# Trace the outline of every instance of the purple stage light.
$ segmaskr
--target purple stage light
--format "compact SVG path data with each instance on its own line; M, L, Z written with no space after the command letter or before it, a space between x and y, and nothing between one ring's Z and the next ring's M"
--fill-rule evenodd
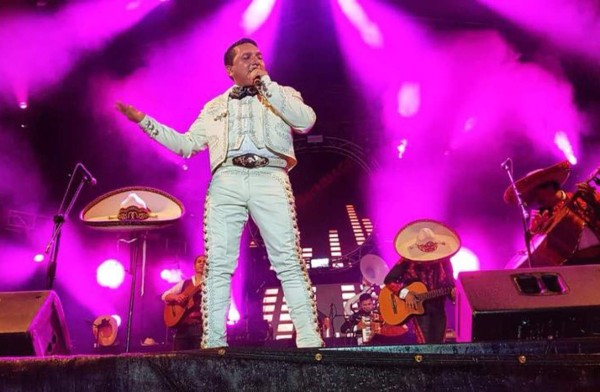
M118 327L120 327L122 322L122 321L121 317L117 314L114 314L110 316L114 318L116 322Z
M478 0L483 4L534 33L542 39L547 39L563 50L581 54L595 60L600 59L600 4L596 1L530 0L525 3L518 0Z
M574 153L573 148L567 134L563 131L559 131L555 134L554 141L557 147L563 152L565 157L571 164L575 165L578 161Z
M21 101L19 104L19 108L23 110L27 109L28 107L28 103L25 101Z
M234 301L232 300L228 315L227 325L235 325L240 319L240 315L239 311L238 311Z
M420 87L419 83L403 82L398 92L398 113L403 117L411 117L415 115L419 110L420 104Z
M258 30L266 21L272 13L276 0L253 0L252 2L245 11L242 17L242 26L246 34L251 34Z
M41 263L45 258L43 254L36 254L33 259L35 263Z
M403 156L406 150L408 142L406 139L402 139L398 145L397 147L398 155L398 159L402 159Z
M122 284L124 280L125 272L123 265L118 261L114 259L108 259L99 266L97 270L97 281L100 286L114 289L118 288Z
M454 276L456 279L459 273L465 271L475 271L480 269L479 259L475 253L466 247L462 247L456 255L451 258L451 262L453 267Z
M135 0L127 3L126 8L126 9L130 11L130 10L134 10L138 8L140 6L141 2L140 0Z
M383 47L383 37L379 28L375 23L371 21L363 8L356 0L337 0L339 6L344 14L356 29L360 32L362 40L371 47Z
M176 283L182 280L182 271L179 269L163 269L160 274L161 278L167 282L172 283Z

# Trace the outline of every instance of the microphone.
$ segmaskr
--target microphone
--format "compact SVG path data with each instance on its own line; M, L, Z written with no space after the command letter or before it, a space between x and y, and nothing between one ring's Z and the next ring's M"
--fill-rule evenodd
M255 87L259 92L260 93L264 95L268 98L270 98L272 94L268 90L265 84L262 80L262 76L258 76L254 79L253 83Z
M507 158L506 160L501 163L501 167L505 169L508 167L508 163L511 162L511 158Z
M95 185L97 184L97 180L95 178L87 168L80 162L78 162L78 164L84 172L84 176L88 183L89 183L94 186Z

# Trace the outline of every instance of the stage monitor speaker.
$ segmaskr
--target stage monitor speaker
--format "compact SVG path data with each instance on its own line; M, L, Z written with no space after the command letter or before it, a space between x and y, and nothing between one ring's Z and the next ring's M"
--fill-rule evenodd
M459 274L457 282L457 302L456 306L457 340L461 342L473 342L507 340L534 340L600 336L600 265L538 268L510 270L463 272Z
M0 356L42 356L64 354L69 354L71 345L67 328L65 323L63 310L57 294L53 291L24 291L22 292L8 292L0 293Z

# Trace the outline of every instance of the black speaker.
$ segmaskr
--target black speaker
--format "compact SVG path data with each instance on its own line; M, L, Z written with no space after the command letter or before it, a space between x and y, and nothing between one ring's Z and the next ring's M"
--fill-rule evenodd
M53 291L26 291L24 292L8 292L0 293L0 356L42 356L60 354L69 354L71 345L67 328L65 323L63 310L58 295Z
M575 338L600 336L600 265L585 265L580 266L537 268L512 270L464 272L459 274L457 282L457 301L456 305L457 340L461 342L473 342L507 340L539 340L553 338Z

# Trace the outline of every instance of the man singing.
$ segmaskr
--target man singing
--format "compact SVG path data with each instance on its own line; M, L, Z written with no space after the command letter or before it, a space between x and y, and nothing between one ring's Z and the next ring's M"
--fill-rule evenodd
M300 93L293 88L280 85L271 79L266 70L262 54L254 41L246 38L233 43L227 50L224 57L226 72L235 84L222 94L207 103L187 132L182 134L161 123L130 105L118 102L117 109L143 129L146 134L170 150L186 158L205 148L209 149L212 177L205 203L204 220L204 238L207 257L203 294L204 333L202 343L203 348L226 347L226 316L230 301L231 278L237 264L241 234L249 215L254 219L265 242L270 261L281 282L291 317L297 332L297 347L319 347L324 344L318 332L316 306L310 280L302 257L293 194L287 172L296 164L292 132L307 133L317 120L314 111L304 103Z

